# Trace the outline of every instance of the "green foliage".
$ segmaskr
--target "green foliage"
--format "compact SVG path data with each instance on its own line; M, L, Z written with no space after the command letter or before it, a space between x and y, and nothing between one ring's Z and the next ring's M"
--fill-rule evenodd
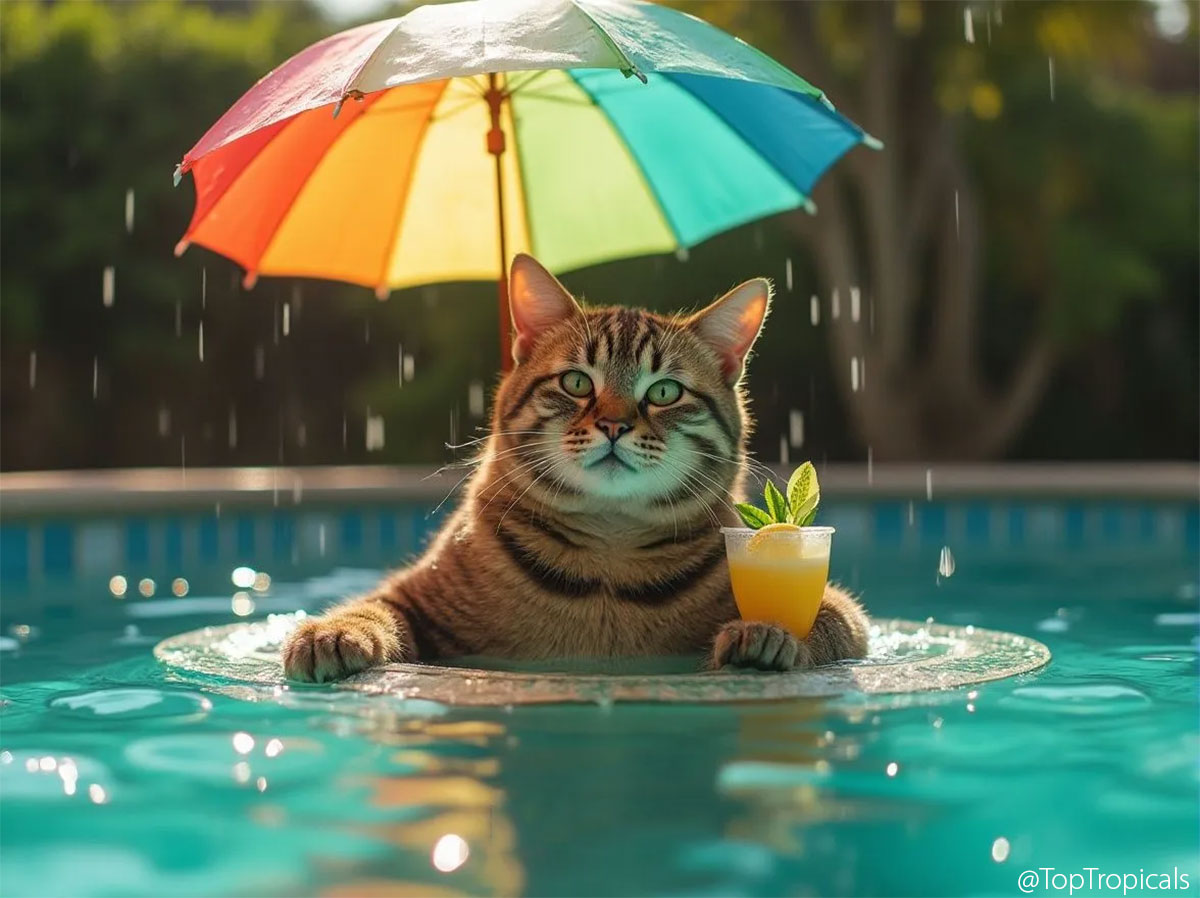
M800 526L810 526L815 519L820 497L820 492L815 468L811 462L805 462L795 470L789 480L786 497L769 478L764 485L764 503L766 511L747 503L739 503L735 506L746 525L751 528L758 529L773 523L788 523Z

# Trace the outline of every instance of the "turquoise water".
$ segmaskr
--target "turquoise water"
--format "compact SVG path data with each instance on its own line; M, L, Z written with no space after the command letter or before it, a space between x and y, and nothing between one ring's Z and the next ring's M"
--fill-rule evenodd
M222 519L206 558L204 520L5 521L0 764L1 891L5 896L444 895L1017 895L1019 874L1133 874L1133 895L1151 874L1188 875L1186 894L1200 893L1197 662L1199 617L1194 508L1167 506L1017 508L921 506L911 526L900 504L830 508L839 529L832 567L879 614L1014 631L1043 640L1055 654L1052 665L1037 674L948 693L851 701L692 706L632 705L463 709L302 689L272 701L239 701L221 681L184 681L157 666L149 653L158 639L189 629L300 607L312 609L365 586L423 535L410 510L314 512L316 519ZM237 596L229 575L236 562L269 571L271 587ZM187 597L134 598L145 574L161 597L175 575L188 577ZM951 578L937 573L943 544L956 560ZM112 597L109 576L128 577L126 598ZM1046 885L1039 879L1028 894L1067 894Z

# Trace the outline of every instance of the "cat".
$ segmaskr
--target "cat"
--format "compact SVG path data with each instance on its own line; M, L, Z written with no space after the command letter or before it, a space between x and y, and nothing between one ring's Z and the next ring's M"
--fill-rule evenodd
M477 655L519 659L632 656L707 653L710 663L782 671L866 656L868 619L856 599L829 584L812 632L802 641L773 623L738 619L718 525L739 525L731 503L739 496L746 471L745 443L751 425L740 384L746 359L770 307L771 283L761 278L745 282L696 314L668 317L625 307L585 308L533 257L519 254L512 263L510 285L515 365L496 392L490 434L462 502L419 561L385 579L374 591L302 622L283 646L284 673L292 679L317 682L339 679L378 664Z

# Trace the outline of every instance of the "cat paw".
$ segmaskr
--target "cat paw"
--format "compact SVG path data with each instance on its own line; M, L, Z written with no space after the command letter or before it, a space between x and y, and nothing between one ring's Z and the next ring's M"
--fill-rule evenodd
M321 683L341 679L371 667L401 659L400 645L390 620L373 614L335 614L329 616L306 620L288 638L283 648L282 657L285 676L293 680Z
M734 620L724 625L716 636L711 657L711 665L715 670L726 665L776 671L783 671L812 666L809 660L805 645L786 630L775 624L753 621Z

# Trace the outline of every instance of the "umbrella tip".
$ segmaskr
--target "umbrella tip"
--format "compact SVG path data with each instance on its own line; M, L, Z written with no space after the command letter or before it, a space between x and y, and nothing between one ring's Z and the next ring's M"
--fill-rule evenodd
M174 252L175 257L179 257L183 255L190 246L190 242L186 239L182 239L175 245Z
M246 275L244 276L242 284L244 289L248 291L253 289L257 282L258 278L257 272L253 271L247 271Z
M883 142L871 135L864 132L862 140L863 145L873 150L882 150L884 146Z

